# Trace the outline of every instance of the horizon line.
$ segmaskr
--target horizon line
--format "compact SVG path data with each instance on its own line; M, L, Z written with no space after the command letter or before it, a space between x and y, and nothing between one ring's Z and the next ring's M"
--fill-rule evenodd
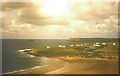
M35 38L0 38L0 39L35 39ZM38 39L70 39L70 38L38 38ZM117 39L117 38L114 38L114 39ZM37 38L36 39L37 39Z

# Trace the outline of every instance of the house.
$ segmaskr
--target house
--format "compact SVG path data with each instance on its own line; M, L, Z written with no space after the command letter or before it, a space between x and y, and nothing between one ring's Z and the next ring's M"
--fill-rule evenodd
M46 48L50 48L48 45Z
M62 45L58 45L58 47L62 47Z
M99 42L95 43L98 44L99 44Z
M89 52L87 53L92 53L93 55L93 52Z
M70 47L73 47L73 45L70 45Z
M103 43L103 45L106 45L106 43Z
M84 46L82 43L81 46Z
M67 46L64 46L66 45L62 46L64 48Z
M94 45L97 46L101 46L99 45Z
M24 52L26 50L22 49L24 50L19 50L19 52Z
M25 49L25 51L30 51L34 49L27 49L29 48Z
M76 44L76 46L81 46L78 44Z
M18 51L21 52L30 51L34 49L32 49L26 48L28 49L23 49Z
M95 46L99 46L101 45L95 44L92 45Z
M113 45L116 45L116 43L113 43Z

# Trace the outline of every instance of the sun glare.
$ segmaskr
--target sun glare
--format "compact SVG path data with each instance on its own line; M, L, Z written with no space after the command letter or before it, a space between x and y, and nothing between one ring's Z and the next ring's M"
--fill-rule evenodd
M44 14L56 16L60 16L67 13L68 11L68 2L69 4L68 0L46 0L46 3L42 10Z

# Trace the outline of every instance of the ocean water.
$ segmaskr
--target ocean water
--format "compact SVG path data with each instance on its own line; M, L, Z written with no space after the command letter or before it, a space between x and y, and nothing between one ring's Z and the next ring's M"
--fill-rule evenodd
M26 55L19 52L18 50L24 48L42 48L48 46L53 47L53 46L55 47L61 44L62 45L68 45L68 46L72 44L75 45L75 44L79 44L83 43L81 44L88 43L95 43L93 42L70 42L66 39L34 39L34 41L33 41L29 39L2 39L2 73L13 72L11 71L21 70L33 67L39 65L40 61L41 63L41 58L39 57L30 57Z
M70 42L67 40L55 39L57 40L53 39L35 39L34 41L30 41L30 39L3 39L2 42L2 73L11 72L17 70L21 70L33 67L38 65L39 63L40 61L41 63L41 59L37 57L31 57L24 55L26 54L22 54L17 50L24 48L34 48L32 49L36 48L39 48L48 46L52 47L53 46L58 46L60 44L68 45L72 44L76 44L79 42L75 43L77 42Z

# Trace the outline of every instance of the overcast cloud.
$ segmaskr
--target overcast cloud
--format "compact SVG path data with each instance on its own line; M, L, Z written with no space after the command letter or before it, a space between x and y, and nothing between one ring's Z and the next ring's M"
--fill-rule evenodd
M114 38L118 37L118 3L116 2L81 2L78 0L67 0L70 1L65 3L65 2L61 0L61 5L59 5L53 1L54 2L50 4L54 7L49 6L50 3L46 4L48 0L41 0L41 2L3 2L2 4L2 8L1 13L2 11L2 16L0 16L0 19L2 19L2 34L3 38L21 38L19 39L28 38L33 38L37 39L42 38L71 38L75 37L80 38ZM50 9L47 9L47 13L46 11L45 13L43 9L46 8L46 7ZM67 8L63 11L64 8L65 4ZM58 13L62 11L64 12L60 13ZM61 9L60 9L61 7L63 8ZM57 11L59 12L54 12Z

